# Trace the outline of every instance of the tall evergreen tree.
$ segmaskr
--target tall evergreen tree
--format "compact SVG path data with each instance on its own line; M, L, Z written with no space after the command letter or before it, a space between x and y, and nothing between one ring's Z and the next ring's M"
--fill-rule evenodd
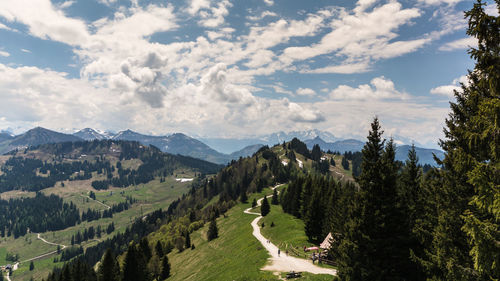
M119 266L111 249L108 248L105 253L102 260L98 270L97 275L99 281L119 281L119 275L120 271Z
M207 237L208 241L210 241L218 237L218 230L215 218L213 219L212 219L209 225L209 227L207 233Z
M266 216L270 211L270 207L269 203L267 199L267 196L264 196L261 207L261 214L262 216Z
M470 109L467 116L462 124L448 119L448 123L455 125L449 131L449 141L460 145L455 148L451 143L450 148L459 150L468 161L471 166L467 174L467 183L474 187L473 194L469 201L468 208L465 212L465 223L463 230L468 234L473 262L473 267L479 277L486 280L500 280L500 274L500 132L500 16L492 16L485 13L482 2L478 1L466 15L469 19L469 25L468 34L478 39L478 48L470 50L471 57L477 61L474 71L469 76L470 84L462 87L462 93L456 93L458 103L452 107L452 115L460 116L465 108ZM496 0L497 12L500 12L500 1ZM453 134L457 132L465 132L465 134Z
M185 237L185 249L187 249L191 247L191 243L189 231L187 231Z
M166 255L162 258L161 263L161 271L160 280L162 280L167 279L170 275L170 266L171 268L168 258L168 256Z
M499 129L500 121L500 17L485 14L483 1L477 1L471 10L465 13L470 22L467 33L478 40L478 47L470 49L469 53L476 62L475 69L468 74L468 83L462 85L461 90L455 92L456 101L451 104L451 112L446 121L445 138L441 143L445 156L442 170L433 172L437 176L428 184L431 196L434 190L436 196L423 207L433 210L437 217L435 221L429 218L418 225L417 231L423 239L427 236L425 254L420 256L421 263L426 269L430 279L441 280L499 280L500 276L500 189L499 164L498 160L500 139ZM500 1L496 0L496 6L500 11Z
M408 249L404 248L404 227L401 223L402 215L398 203L398 195L396 183L398 167L394 160L395 154L395 148L391 139L384 150L384 140L382 140L382 133L377 117L371 125L367 143L362 150L363 156L362 171L358 179L360 188L351 213L351 218L345 226L346 231L335 254L339 263L339 275L344 280L404 280L408 272L404 272L400 265L404 261L409 259Z
M311 158L314 162L315 161L319 162L321 158L321 150L319 145L317 144L315 144L312 149L311 154Z
M163 257L164 253L163 247L161 241L157 241L157 242L155 246L155 251L157 256L159 257Z
M146 270L146 265L143 260L142 253L137 249L136 245L133 241L129 246L125 258L123 266L123 281L145 281L149 279L148 274Z
M280 204L279 203L278 197L278 193L276 187L273 191L273 194L271 200L271 204L276 205Z

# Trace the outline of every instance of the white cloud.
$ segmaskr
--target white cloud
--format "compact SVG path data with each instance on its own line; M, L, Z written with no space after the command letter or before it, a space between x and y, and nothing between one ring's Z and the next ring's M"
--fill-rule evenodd
M10 55L8 52L0 50L0 57L9 57Z
M263 0L266 5L270 6L274 5L274 0Z
M22 47L21 51L27 53L31 53L31 51L27 49L23 49Z
M442 95L448 96L449 97L453 97L454 95L454 91L459 91L460 89L460 84L468 85L468 79L465 75L453 80L453 82L449 85L444 85L433 88L430 91L431 94Z
M473 47L477 47L477 39L472 37L468 37L466 38L460 39L450 42L447 43L440 47L439 50L444 51L451 51L459 49L467 49Z
M72 45L80 45L86 43L89 38L89 34L85 23L80 20L67 17L61 10L53 6L50 0L40 0L36 1L26 0L5 0L0 2L0 16L11 22L17 21L27 25L30 33L34 36L44 39L50 39Z
M400 92L396 90L393 82L382 76L372 79L369 84L364 84L360 85L356 88L351 87L346 85L340 85L335 89L331 91L330 96L333 100L363 100L386 99L406 99L410 96L404 92Z
M303 69L299 71L302 73L321 74L328 73L349 74L366 72L370 70L370 64L367 62L362 62L358 63L338 65L334 65L321 68L312 69Z
M263 11L260 15L256 16L248 16L247 18L252 21L257 21L262 19L266 17L277 17L279 16L275 13L270 11Z
M9 30L13 30L11 28L1 23L0 24L0 29Z
M296 95L307 96L313 96L317 93L315 91L309 88L298 88L296 92L298 94Z
M463 0L418 0L418 2L428 5L440 5L444 4L449 5L454 5L460 2L465 1Z
M74 1L65 1L58 5L60 9L65 9L70 7L76 2Z
M328 73L337 72L352 73L356 68L360 71L366 71L366 67L360 67L370 61L395 57L412 52L420 48L432 39L425 38L403 41L394 41L399 36L396 32L401 26L410 24L413 19L421 16L421 12L415 8L404 9L400 3L392 1L380 6L376 6L371 10L366 10L375 3L370 0L359 1L353 13L343 10L338 11L336 17L330 24L331 31L321 38L320 42L308 46L292 47L286 48L280 58L283 62L288 63L310 59L322 55L333 53L346 60L339 66L335 66L319 69L317 73ZM313 74L316 70L310 70Z
M198 15L201 19L197 22L202 26L212 28L219 27L225 23L225 18L229 13L229 8L233 6L229 0L209 1L211 0L191 0L190 6L188 7L187 11L191 16Z

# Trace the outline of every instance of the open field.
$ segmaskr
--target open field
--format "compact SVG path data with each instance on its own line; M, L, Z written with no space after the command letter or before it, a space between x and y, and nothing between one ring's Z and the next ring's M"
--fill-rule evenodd
M128 195L137 200L129 209L122 212L113 214L113 218L106 218L89 222L85 221L78 225L57 231L42 233L42 237L51 242L71 246L71 236L91 226L95 228L100 225L103 232L111 222L115 224L115 231L108 236L104 231L102 237L80 243L85 248L91 246L122 231L137 218L160 208L166 208L170 203L189 191L192 182L184 182L176 181L176 175L180 178L194 178L194 173L188 170L177 170L173 176L165 178L165 182L160 183L159 178L146 184L124 188L112 188L100 191L94 190L91 186L91 180L77 181L65 181L63 186L58 182L55 187L42 190L45 195L54 194L62 197L65 202L73 202L81 211L85 211L89 208L102 211L108 209L104 205L87 197L90 191L96 192L96 200L111 206L125 201ZM0 239L0 264L6 264L5 255L7 251L19 255L19 260L23 261L48 252L56 250L56 246L46 244L36 238L36 234L28 234L17 239L12 237ZM52 255L35 262L35 270L29 272L29 262L20 264L19 269L15 271L11 279L15 281L20 280L28 280L32 277L36 280L43 278L50 272L55 265L63 265L52 261L56 255ZM35 196L34 192L12 191L0 194L2 199ZM132 166L138 164L131 161L128 165Z

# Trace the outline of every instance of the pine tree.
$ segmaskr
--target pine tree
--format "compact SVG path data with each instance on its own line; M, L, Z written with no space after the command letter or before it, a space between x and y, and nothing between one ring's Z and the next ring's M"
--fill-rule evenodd
M448 120L447 125L453 125L449 130L449 139L446 148L457 149L465 159L470 161L471 166L467 174L467 183L474 187L473 194L469 201L468 208L465 212L465 224L462 229L468 234L473 262L473 268L482 279L493 280L500 280L500 166L499 162L500 152L500 16L491 16L485 13L482 2L478 1L466 15L469 19L468 35L478 38L478 48L468 51L477 62L474 71L469 74L470 85L462 87L462 93L455 93L458 102L452 107L452 116L458 117L467 114L464 124ZM497 10L500 13L500 1L496 0ZM456 134L462 131L466 134Z
M156 245L155 246L155 251L157 256L159 257L163 257L164 253L162 243L161 245L161 241L157 241Z
M210 241L218 237L218 230L215 218L210 222L209 228L207 232L207 237L208 241Z
M257 206L257 202L255 198L254 199L252 202L252 208L255 208Z
M404 226L401 222L402 214L398 203L399 199L396 185L398 166L395 161L395 148L391 139L384 150L384 141L381 137L382 133L377 117L371 125L367 142L362 151L363 156L362 171L358 179L360 190L353 201L354 205L350 213L350 220L346 223L344 236L338 248L334 253L339 263L339 276L344 280L403 280L408 273L399 266L409 259L408 249L404 247Z
M261 214L262 216L266 216L270 211L270 207L269 203L267 199L267 195L266 197L265 195L262 201L261 210Z
M187 231L185 237L185 244L184 248L187 249L191 247L191 243L189 231Z
M133 241L129 246L126 254L123 266L123 277L122 281L137 281L148 280L148 273L146 270L146 266L143 260L142 253L140 253L136 247L136 245Z
M349 170L349 163L345 155L342 157L341 164L344 170Z
M32 271L33 271L35 267L33 261L31 261L29 266L29 270Z
M273 194L271 200L271 204L276 205L280 204L279 203L277 190L276 187L273 191Z
M319 145L317 144L315 144L312 149L311 155L311 159L314 161L319 162L321 158L321 150Z
M105 253L104 255L101 263L98 270L97 275L99 281L120 281L119 276L120 270L117 262L111 249L108 248Z
M167 254L162 258L161 263L161 269L160 280L162 280L167 279L170 275L170 265Z

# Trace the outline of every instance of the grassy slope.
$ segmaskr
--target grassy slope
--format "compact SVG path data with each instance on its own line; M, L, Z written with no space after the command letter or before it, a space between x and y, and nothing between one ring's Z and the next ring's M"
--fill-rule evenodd
M174 200L189 190L191 182L182 183L175 181L175 177L168 177L164 183L160 183L158 179L146 184L124 188L114 188L104 191L95 191L96 199L109 205L125 201L125 197L129 195L138 200L130 209L113 215L113 217L90 222L83 222L79 225L58 231L42 233L42 237L52 242L70 246L71 236L79 230L81 231L91 226L97 227L99 224L104 231L109 223L114 222L116 230L109 236L103 233L102 240L124 230L136 218L159 208L166 208ZM64 188L57 183L55 187L44 190L45 194L56 194L63 197L66 202L73 201L82 212L88 208L99 210L107 209L102 205L81 195L87 195L88 191L93 190L90 186L90 181L66 181ZM0 239L0 254L5 251L19 254L21 261L30 258L55 250L55 246L48 245L36 239L36 235L28 234L17 239L11 237ZM13 273L13 280L28 280L33 276L36 281L46 276L54 266L59 266L63 263L53 263L54 255L35 262L35 271L28 271L29 263L21 264L18 270ZM195 177L192 172L180 169L177 173L183 177ZM95 245L98 239L81 243L84 248ZM1 262L5 257L4 253L0 259L0 264L6 264ZM109 196L112 190L114 195Z
M260 194L252 194L249 198L249 203L237 205L228 211L226 218L222 217L217 220L220 237L210 242L205 241L208 224L191 234L191 238L196 248L192 250L188 249L179 254L176 249L169 255L172 270L172 277L168 280L278 280L279 277L270 272L260 270L266 263L269 256L267 252L252 234L251 220L256 219L254 215L243 214L243 210L251 206L250 202L255 198L261 198L265 194L270 195L272 190L266 189ZM282 228L289 226L290 230L287 235L277 235L272 238L273 243L279 244L292 242L302 245L306 238L303 228L303 224L287 215L277 211L278 206L273 206L271 213L275 213L273 218L270 213L269 217L278 221ZM317 275L305 273L301 280L331 280L332 276L324 275ZM277 228L272 233L278 232L281 228Z

